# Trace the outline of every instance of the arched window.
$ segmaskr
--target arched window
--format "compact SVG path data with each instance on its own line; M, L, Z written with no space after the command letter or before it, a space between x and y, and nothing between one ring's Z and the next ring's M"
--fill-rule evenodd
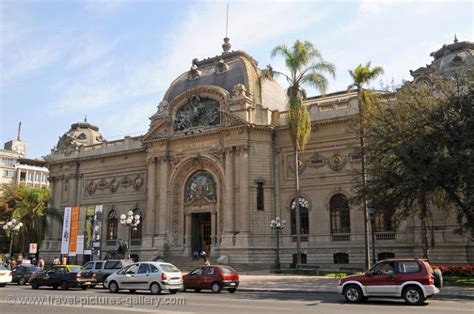
M305 235L309 234L309 214L308 216L309 202L304 198L300 197L299 199L300 221L300 233L301 235ZM291 203L291 232L294 236L296 233L296 213L295 209L296 207L295 198Z
M116 240L117 238L118 222L118 218L117 214L115 210L113 210L109 212L107 222L107 240Z
M139 226L133 227L132 226L131 233L131 239L134 240L140 240L142 236L142 226L144 222L142 218L143 218L140 209L137 208L133 210L133 214L134 218L137 214L140 218L140 224L137 225Z
M351 233L350 222L350 209L347 198L342 194L337 194L332 196L330 200L330 207L331 229L331 233Z

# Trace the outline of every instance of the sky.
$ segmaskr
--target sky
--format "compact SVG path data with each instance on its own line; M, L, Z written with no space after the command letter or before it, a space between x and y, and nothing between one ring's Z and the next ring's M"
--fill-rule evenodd
M325 59L336 65L336 78L329 80L328 93L345 90L351 81L348 70L368 61L385 69L385 75L371 87L376 88L381 82L398 85L404 80L411 80L409 72L432 62L430 53L453 41L455 33L460 41L473 41L474 1L404 1L400 0L384 1L328 1L237 1L79 0L0 0L0 143L16 138L18 123L22 122L21 139L28 144L28 158L37 158L47 155L73 123L86 120L99 127L104 138L110 140L147 133L149 122L168 87L176 77L190 68L192 59L212 57L221 53L226 29L226 6L229 1L228 36L234 50L242 50L253 56L263 69L269 63L276 69L285 70L282 60L270 57L271 49L280 44L290 45L297 39L310 41L318 48ZM315 90L308 89L309 96L318 95Z

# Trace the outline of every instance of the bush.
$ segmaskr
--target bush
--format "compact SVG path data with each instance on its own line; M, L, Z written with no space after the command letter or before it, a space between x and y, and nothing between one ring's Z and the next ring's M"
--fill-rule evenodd
M457 266L437 265L432 265L432 268L435 269L437 268L441 270L442 274L448 276L471 277L474 276L474 266Z

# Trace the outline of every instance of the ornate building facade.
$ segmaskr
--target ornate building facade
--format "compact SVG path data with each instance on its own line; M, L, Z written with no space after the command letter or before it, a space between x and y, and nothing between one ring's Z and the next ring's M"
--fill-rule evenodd
M227 39L222 55L202 60L193 60L191 68L172 82L151 120L148 132L142 136L110 141L103 139L97 127L87 122L73 124L47 157L53 198L52 205L57 208L79 207L79 236L87 236L89 227L94 229L95 251L103 257L106 251L114 249L119 241L130 237L131 251L143 260L160 255L171 261L190 257L194 251L205 250L213 257L227 256L231 264L271 265L275 260L276 236L269 223L277 216L288 221L281 237L281 263L291 265L296 251L294 211L294 174L292 146L286 127L286 99L284 90L274 81L261 80L257 62L245 52L231 50ZM300 157L301 196L300 200L303 261L325 267L351 266L362 267L364 263L364 235L363 214L360 208L351 207L348 201L352 194L355 173L360 167L357 139L350 127L350 121L358 109L356 94L345 91L307 99L305 103L311 115L313 128L310 140ZM376 251L379 258L391 256L421 256L420 225L416 218L409 219L394 228L389 218L380 213L375 217ZM453 234L455 219L447 218L441 210L431 222L432 256L435 263L472 263L474 259L474 245L466 238ZM60 253L63 222L51 221L51 227L41 250L41 254L52 256ZM465 42L461 48L458 42L443 48L449 56L455 51L464 54L460 63L472 62L474 44ZM119 223L120 216L129 212L140 216L140 225L132 231ZM100 216L92 220L94 227L88 226L88 217L100 205ZM438 65L441 52L436 52L434 63L426 68L440 72ZM88 259L91 251L76 252L80 258ZM418 69L415 76L426 70Z

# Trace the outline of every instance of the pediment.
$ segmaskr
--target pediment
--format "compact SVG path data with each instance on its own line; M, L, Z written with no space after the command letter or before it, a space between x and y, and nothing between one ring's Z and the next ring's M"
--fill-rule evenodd
M169 137L170 133L170 122L167 120L162 120L150 129L144 136L142 140L143 142L147 141Z

